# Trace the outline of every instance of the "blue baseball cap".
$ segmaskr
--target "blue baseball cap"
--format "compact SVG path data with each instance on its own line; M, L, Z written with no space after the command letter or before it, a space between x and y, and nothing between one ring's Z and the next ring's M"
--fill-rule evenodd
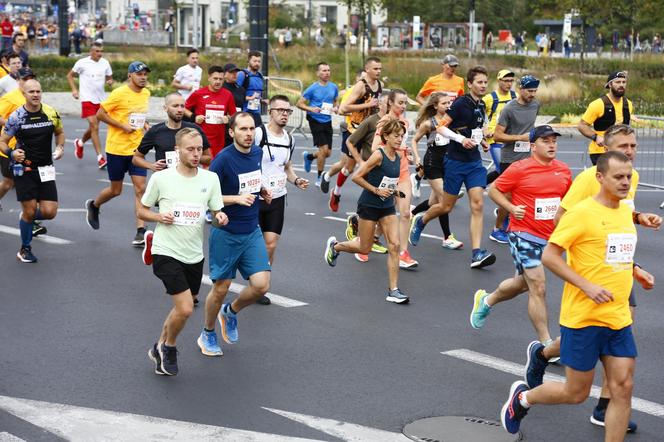
M561 136L561 134L557 132L549 125L541 125L533 128L530 133L529 140L532 143L536 141L539 138L545 137L550 135Z
M521 89L535 89L539 88L540 80L531 75L524 75L519 81L519 85Z
M140 61L135 61L130 64L128 68L128 72L129 74L136 73L140 72L145 70L145 71L149 72L151 71L149 67L144 63Z

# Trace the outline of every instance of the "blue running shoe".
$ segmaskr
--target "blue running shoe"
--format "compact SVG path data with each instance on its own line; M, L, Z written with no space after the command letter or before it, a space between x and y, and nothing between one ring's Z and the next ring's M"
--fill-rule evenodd
M515 434L519 432L521 420L526 416L528 410L521 405L519 398L520 394L528 390L527 385L522 381L517 381L512 384L508 398L501 410L501 422L504 429L511 434Z
M311 171L311 165L313 161L308 159L309 152L308 151L304 151L303 154L303 160L304 168L305 172L310 173Z
M472 310L470 316L470 324L474 329L478 329L482 328L485 322L487 317L490 313L491 309L485 302L485 300L488 294L485 290L480 289L475 292L474 297L474 301Z
M218 315L218 319L221 325L222 337L226 343L231 344L237 343L238 339L237 319L236 315L228 311L229 305L227 304L223 304L220 312Z
M507 244L508 242L508 237L506 232L502 229L494 229L490 235L489 234L489 239L498 243L503 244Z
M537 355L546 347L539 341L535 340L530 343L527 349L527 360L525 368L525 374L524 379L529 388L535 388L543 383L543 377L549 361L544 361Z
M218 342L216 331L209 332L203 329L197 340L197 343L203 354L209 356L222 356L223 352Z
M481 248L478 252L473 253L471 261L471 268L482 268L491 265L495 263L496 259L495 255Z
M395 303L400 304L405 304L409 302L409 297L404 294L399 288L397 288L393 290L388 290L386 297L386 301Z
M595 407L593 413L590 418L590 422L595 425L605 427L605 416L606 410ZM631 420L628 422L627 433L633 433L637 431L637 424Z
M412 217L409 235L409 243L415 247L418 243L421 235L425 227L425 225L422 219L424 215L422 212Z

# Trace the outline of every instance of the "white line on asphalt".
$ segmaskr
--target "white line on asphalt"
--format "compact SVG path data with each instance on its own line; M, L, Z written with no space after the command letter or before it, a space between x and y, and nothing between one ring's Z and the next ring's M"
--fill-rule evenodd
M325 216L324 219L343 222L346 223L348 219L336 217L330 216ZM439 236L422 233L421 236L423 237L440 240L443 240L443 238Z
M9 433L5 432L1 432L0 435L0 442L25 442L25 440L17 437Z
M487 367L500 371L522 377L524 376L524 365L517 364L509 361L466 349L456 349L440 353L442 354ZM664 405L635 397L632 397L632 409L658 417L664 417ZM544 379L550 381L564 382L565 378L561 376L550 374L546 374ZM595 386L594 385L591 389L590 396L598 399L602 388Z
M71 241L48 235L41 235L34 238L35 240L51 244L62 245L66 245L74 243ZM0 233L5 233L20 237L20 231L19 229L3 225L0 225Z
M98 179L97 182L111 183L111 181L107 179ZM123 186L133 186L133 184L128 182L124 182L124 181L122 182Z
M57 209L58 213L79 212L86 212L86 209L82 208L79 209L75 208L59 208ZM7 213L18 213L22 212L22 209L11 209L7 210Z
M265 294L271 301L273 304L284 307L288 308L305 306L309 304L298 300L297 300L269 292ZM231 283L229 291L238 294L243 290L246 286L236 283ZM214 285L208 275L204 274L202 280L202 284L209 285Z

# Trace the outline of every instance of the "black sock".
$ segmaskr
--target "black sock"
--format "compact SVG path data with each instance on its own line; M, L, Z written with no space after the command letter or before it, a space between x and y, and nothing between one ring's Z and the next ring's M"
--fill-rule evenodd
M536 351L536 356L540 361L549 363L548 362L548 361L543 354L543 348L541 348Z
M318 177L320 178L323 173L323 171L317 171Z
M451 233L449 223L449 218L448 214L444 214L438 217L439 221L439 222L444 235L444 238L447 239L450 235Z
M424 200L426 201L423 201L414 208L411 213L413 214L411 215L415 215L417 214L425 211L428 210L429 206L428 200Z
M423 177L422 177L418 174L416 174L415 177L416 181L421 181Z
M605 410L607 409L610 398L608 398L600 397L597 404L596 408L600 410Z
M238 313L234 311L231 305L232 304L227 304L227 312L229 312L235 315Z
M307 159L311 161L315 159L314 155L312 154L308 154L307 157Z
M204 328L204 331L208 333L212 333L216 330L213 329L210 329L210 330L206 328Z

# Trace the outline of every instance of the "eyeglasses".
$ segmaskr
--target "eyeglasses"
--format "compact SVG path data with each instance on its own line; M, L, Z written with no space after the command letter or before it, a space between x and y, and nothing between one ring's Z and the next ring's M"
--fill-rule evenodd
M276 112L289 115L293 113L293 111L292 109L284 108L271 108L270 111L276 111Z

